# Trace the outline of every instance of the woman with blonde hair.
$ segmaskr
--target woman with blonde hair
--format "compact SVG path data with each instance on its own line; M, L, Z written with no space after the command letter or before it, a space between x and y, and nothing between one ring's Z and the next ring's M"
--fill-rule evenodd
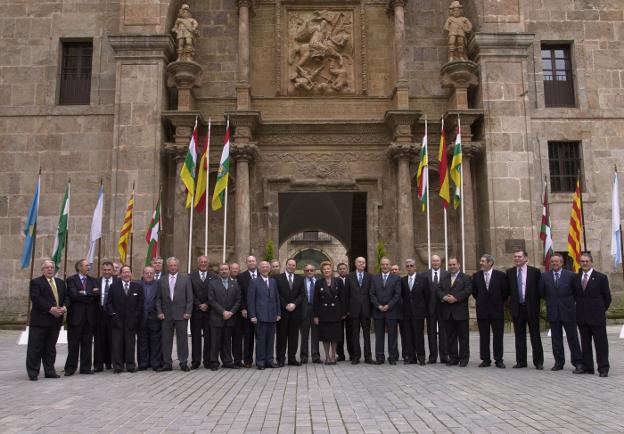
M345 301L342 296L344 290L344 286L342 280L334 277L332 264L327 261L323 261L320 266L322 277L316 281L315 287L313 308L314 322L318 327L319 340L323 342L325 354L325 365L336 365L336 353L337 343L343 339L342 326L341 320L345 317Z

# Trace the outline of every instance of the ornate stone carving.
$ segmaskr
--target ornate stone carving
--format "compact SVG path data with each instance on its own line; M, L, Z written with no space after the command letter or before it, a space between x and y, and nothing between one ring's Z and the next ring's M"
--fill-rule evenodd
M355 94L354 41L354 10L331 11L327 10L315 10L311 12L300 10L289 13L288 25L288 94L295 95L342 94Z
M262 145L325 145L372 144L386 144L390 141L387 134L353 134L345 135L323 134L306 135L296 134L262 135L261 139Z
M268 151L264 151L258 155L257 160L261 162L275 163L277 161L285 163L299 163L303 161L310 163L315 163L314 166L328 162L337 163L341 162L346 163L357 161L382 161L386 159L384 152L300 152Z
M450 62L444 65L441 70L442 87L451 89L452 93L450 99L450 107L457 110L464 110L469 108L468 103L468 89L476 86L480 83L477 74L478 65L472 61L466 60L464 61L458 61Z
M328 162L328 160L318 161L313 163L309 161L301 161L297 163L296 168L297 173L304 174L313 174L314 177L321 179L350 179L351 177L346 163L342 161L338 162Z
M174 35L177 42L177 61L191 61L194 57L194 48L195 40L199 37L199 33L198 29L199 25L197 21L192 18L189 5L183 4L180 8L177 18L171 31Z
M256 144L252 143L233 143L231 146L231 152L232 156L235 161L239 161L243 160L249 162L253 161L258 155L258 148Z
M407 159L409 161L413 160L418 154L420 150L420 146L416 144L412 143L393 143L388 147L387 152L387 156L395 160Z
M168 64L166 68L167 72L167 83L168 87L176 87L178 90L178 110L182 111L186 111L190 110L192 105L191 96L191 90L195 87L200 87L202 79L202 67L198 63L191 61L176 61Z
M449 7L450 16L445 23L444 30L448 32L449 39L448 42L448 52L449 62L460 60L468 60L466 53L467 41L467 37L472 31L472 25L470 21L464 17L463 7L459 1L453 1Z

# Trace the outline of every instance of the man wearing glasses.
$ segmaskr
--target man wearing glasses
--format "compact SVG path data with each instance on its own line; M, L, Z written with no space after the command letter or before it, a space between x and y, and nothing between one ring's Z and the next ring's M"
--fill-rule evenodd
M303 364L307 363L310 355L313 363L321 363L320 357L318 331L317 327L313 322L313 311L314 289L316 280L315 273L315 267L308 263L304 268L304 290L305 294L303 302L301 306L301 313L302 319L300 331L301 336L300 359ZM311 336L311 350L308 344Z

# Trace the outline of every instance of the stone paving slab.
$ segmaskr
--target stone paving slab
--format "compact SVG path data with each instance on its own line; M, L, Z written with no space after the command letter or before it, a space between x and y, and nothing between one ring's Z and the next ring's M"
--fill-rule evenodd
M478 368L478 334L471 333L471 360L467 368L432 365L352 365L345 361L333 366L309 364L305 366L266 370L222 370L215 372L202 369L185 373L178 370L162 373L148 371L115 375L110 371L89 376L81 375L55 380L40 378L38 382L28 382L25 370L25 346L15 345L20 332L0 331L0 432L37 433L180 433L203 432L226 433L505 433L571 433L586 432L605 433L624 432L624 339L618 339L618 331L609 329L611 371L609 378L600 378L596 375L573 375L569 364L561 372L549 372L553 362L549 339L544 334L545 370L514 369L513 334L506 334L505 341L507 369ZM59 345L56 365L60 374L67 352L67 345Z

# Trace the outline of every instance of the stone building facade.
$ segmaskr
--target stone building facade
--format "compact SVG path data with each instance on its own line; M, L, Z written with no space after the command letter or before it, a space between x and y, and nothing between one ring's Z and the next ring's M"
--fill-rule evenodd
M614 165L624 165L624 6L620 0L463 0L464 13L474 26L465 50L469 61L449 64L444 24L449 15L449 0L186 0L199 27L192 62L177 63L176 42L170 33L183 2L168 0L22 0L5 2L0 20L0 244L0 321L22 321L26 315L28 271L20 268L23 225L40 165L42 169L42 190L35 260L51 254L61 200L68 177L72 182L68 266L86 254L91 220L100 180L105 187L103 258L116 257L118 235L131 186L136 183L133 264L142 264L145 258L144 235L160 191L163 199L162 255L181 257L185 269L188 231L183 189L178 176L196 117L202 136L211 118L210 182L213 187L228 116L232 131L232 172L229 192L227 259L241 261L249 253L261 255L269 239L277 247L304 230L327 232L342 243L350 259L361 254L373 262L381 244L395 261L416 256L420 270L427 265L426 217L418 207L415 176L421 142L427 123L431 172L432 251L444 252L443 215L437 195L437 154L443 118L448 143L453 144L458 117L463 125L466 270L476 270L480 252L494 253L499 267L510 266L513 247L525 246L534 265L542 262L539 234L544 179L558 184L550 195L555 250L565 251L572 192L566 191L570 166L582 169L588 249L594 253L596 267L611 273L613 289L619 290L623 281L610 260L611 183ZM72 67L71 46L91 47L91 62L80 71L88 71L87 100L74 104L63 103L65 67ZM209 213L209 256L213 262L220 261L224 212ZM458 211L448 210L450 255L461 255ZM550 75L563 78L573 99L552 104ZM203 216L194 219L193 256L203 251Z

